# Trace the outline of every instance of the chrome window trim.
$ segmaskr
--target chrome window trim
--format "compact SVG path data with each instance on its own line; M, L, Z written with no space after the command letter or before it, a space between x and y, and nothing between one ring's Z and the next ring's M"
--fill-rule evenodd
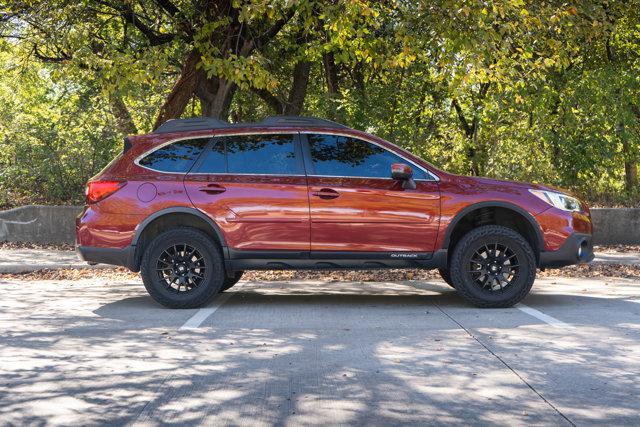
M145 166L139 163L142 159L156 151L176 142L194 139L210 139L218 137L242 135L280 134L290 134L295 135L299 133L298 131L267 131L265 132L243 132L220 135L213 134L211 135L205 135L174 138L164 142L159 145L148 150L135 158L133 162L137 167L160 173L178 175L185 175L189 173L189 171L185 172L172 172L160 170ZM253 175L257 176L261 175L276 176L307 176L305 175L291 175L269 174L252 174L232 173L228 173L193 173L193 175Z
M179 141L194 139L213 138L229 136L259 135L264 134L327 134L355 138L368 142L394 154L410 164L422 171L434 179L415 179L415 181L428 182L434 181L436 182L441 181L439 177L427 169L407 159L403 156L390 150L386 147L368 138L359 135L355 136L349 133L336 130L325 130L321 131L305 130L288 130L286 131L269 130L265 131L244 131L225 133L221 135L205 135L174 138L148 150L137 157L133 163L139 167L145 169L160 173L179 175L185 175L189 172L170 172L159 170L138 164L138 162L148 155L166 146ZM348 176L324 175L307 174L303 175L297 174L293 175L285 174L254 174L232 173L192 173L192 175L230 175L253 176L291 176L295 177L306 176L316 177L335 178L370 179L381 179L392 180L392 178Z
M171 144L176 142L189 140L194 139L203 139L207 138L210 139L215 135L204 135L202 136L181 137L168 140L161 144L146 151L135 158L133 162L135 165L141 168L160 173L176 175L185 175L189 172L172 172L155 169L147 166L141 165L139 162L145 157Z
M309 174L308 177L321 178L325 178L348 179L367 179L386 180L393 181L393 178L383 177L374 177L352 176L347 176L325 175L321 175ZM414 181L419 182L435 182L435 180L425 179L414 179Z

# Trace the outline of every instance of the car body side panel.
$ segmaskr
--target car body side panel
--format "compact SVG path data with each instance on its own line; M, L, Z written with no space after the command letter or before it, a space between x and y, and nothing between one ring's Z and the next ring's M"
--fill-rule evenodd
M302 176L272 176L217 174L188 174L183 183L194 205L216 222L221 229L230 248L242 250L310 250L309 212L306 177ZM205 187L212 184L225 188L224 192L217 194L208 194Z
M172 207L193 207L188 197L183 184L183 174L167 174L152 172L136 166L139 172L133 175L134 179L129 179L125 186L112 195L96 203L87 205L78 222L78 242L85 246L122 248L131 244L132 239L138 225L148 217L158 211ZM111 171L100 179L125 179L125 175L120 175Z
M115 213L102 212L96 205L85 206L83 211L76 219L76 240L79 245L86 246L122 249L130 245L136 228L140 222L144 221L144 215Z
M436 249L445 248L448 228L454 221L458 215L466 213L465 209L477 205L481 206L489 202L494 202L498 204L510 205L519 208L533 216L548 209L549 205L529 194L527 187L519 183L499 182L469 177L450 175L443 175L440 182L441 202L440 231L437 238Z
M437 237L439 221L439 196L438 183L434 181L419 181L415 190L404 190L401 182L387 179L345 178L309 176L311 224L311 249L315 251L389 251L432 252ZM325 199L316 195L323 189L330 189L338 194L337 198Z
M591 235L593 231L592 228L592 223L587 213L573 212L568 212L555 208L551 208L536 216L543 232L545 245L544 250L549 251L553 251L558 250L573 233Z

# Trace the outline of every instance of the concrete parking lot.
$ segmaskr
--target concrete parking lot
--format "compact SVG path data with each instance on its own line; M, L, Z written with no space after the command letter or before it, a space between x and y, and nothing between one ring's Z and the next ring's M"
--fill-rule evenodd
M0 280L0 424L175 424L192 423L248 425L352 424L383 425L404 423L545 424L640 424L640 283L631 279L538 279L532 293L516 308L486 311L468 306L440 280L396 283L242 282L220 300L201 310L168 310L154 304L139 281L117 283L105 280L53 281Z

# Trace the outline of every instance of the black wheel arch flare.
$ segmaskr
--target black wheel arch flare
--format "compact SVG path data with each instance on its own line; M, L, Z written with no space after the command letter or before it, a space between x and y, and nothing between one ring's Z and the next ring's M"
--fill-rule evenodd
M526 219L534 232L535 236L535 243L537 247L533 248L537 257L544 249L544 237L540 226L532 214L518 205L512 203L501 201L488 201L486 202L479 202L467 206L458 212L449 224L445 233L442 249L448 249L453 232L460 221L469 214L474 211L484 208L502 208L514 211Z

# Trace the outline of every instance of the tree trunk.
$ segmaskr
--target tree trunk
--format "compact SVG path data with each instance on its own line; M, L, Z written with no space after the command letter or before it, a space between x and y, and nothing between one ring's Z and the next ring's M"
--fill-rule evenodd
M138 133L137 128L125 103L119 95L115 93L111 93L109 96L109 102L112 113L116 120L116 125L119 132L125 135L133 135Z
M201 103L202 116L227 120L229 115L229 109L237 88L236 84L223 78L216 78L212 79L206 79L198 88L196 93Z
M332 52L325 52L322 56L323 67L325 72L325 76L327 87L327 93L329 100L329 114L333 120L339 120L340 115L338 111L339 86L337 64L336 66L334 55Z
M203 116L224 119L228 118L230 106L234 95L237 89L237 85L221 77L208 77L202 68L197 68L201 56L195 48L186 59L179 78L161 109L154 125L154 129L161 125L166 120L179 117L184 111L190 100L195 93L201 103ZM207 1L202 5L201 9L206 22L214 22L218 17L228 19L228 25L212 33L209 42L219 50L223 59L228 59L231 54L249 58L253 51L263 49L282 29L291 19L297 10L293 7L283 16L272 24L266 31L260 31L258 36L250 37L245 36L251 33L244 22L240 22L240 11L230 1L225 0L218 4ZM240 44L242 38L246 39Z
M155 129L169 119L179 118L184 111L196 88L198 70L195 68L199 61L200 55L196 50L192 50L188 56L184 64L178 79L160 110L153 127Z
M627 192L632 193L636 188L638 184L638 171L636 163L627 161L624 165L625 169L625 188Z
M326 52L322 55L324 70L325 68L325 75L327 86L327 90L330 96L334 96L338 94L339 90L337 68L335 61L334 54L331 52Z
M622 141L622 152L624 160L625 180L625 189L627 193L632 193L638 184L638 174L637 165L633 158L633 153L629 152L631 151L625 129L625 125L622 121L618 126L618 130Z
M452 101L452 105L454 108L465 136L468 140L467 145L467 160L469 163L469 170L472 175L479 175L479 171L477 167L476 156L477 132L477 117L475 112L474 114L472 124L469 123L458 101L454 98Z
M297 116L301 114L304 106L304 102L306 97L310 71L311 67L311 63L307 61L296 62L293 72L293 80L288 99L287 104L284 110L284 114Z

